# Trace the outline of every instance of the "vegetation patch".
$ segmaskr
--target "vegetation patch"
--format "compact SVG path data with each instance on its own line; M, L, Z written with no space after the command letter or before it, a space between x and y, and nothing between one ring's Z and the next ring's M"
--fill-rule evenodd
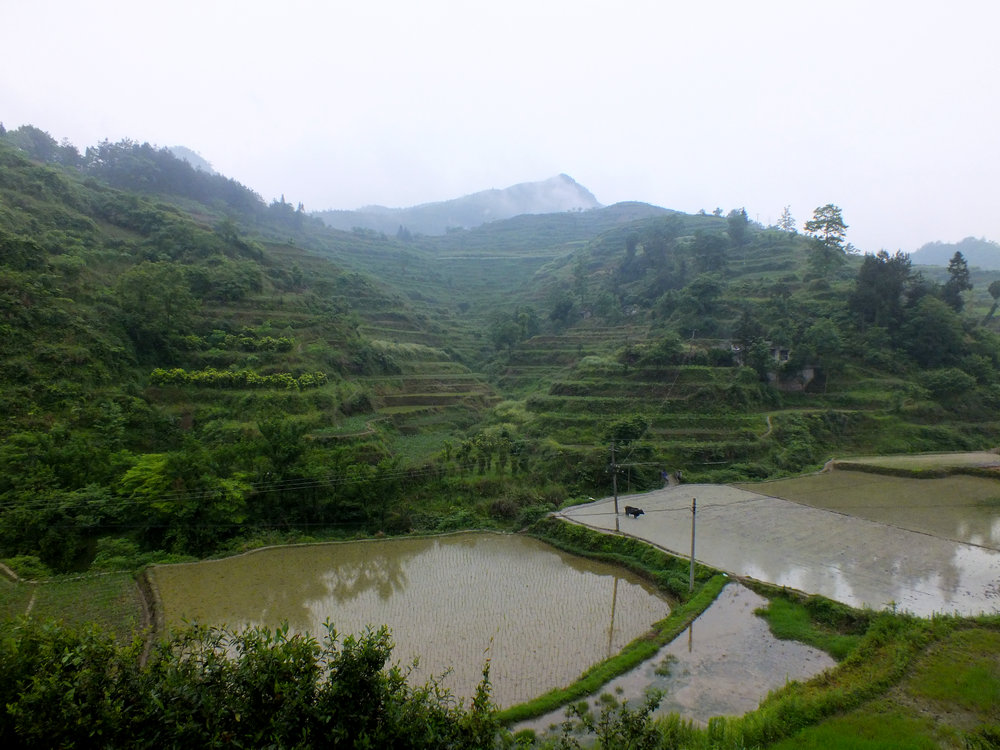
M0 741L5 747L136 746L206 747L227 745L242 746L312 747L321 746L443 748L491 747L499 729L490 699L488 669L469 706L458 705L449 693L432 682L413 688L407 682L407 669L388 664L393 644L386 629L342 637L330 627L322 640L278 630L255 628L239 633L204 628L184 630L157 644L146 662L140 665L141 641L121 646L98 630L19 622L0 627L0 661L5 679L0 680Z
M1000 720L1000 634L998 630L963 629L955 632L929 651L916 673L909 681L908 692L919 698L925 699L935 704L939 712L954 708L982 717L993 715Z
M122 642L127 642L146 625L142 598L132 572L113 573L82 576L61 576L34 582L0 582L3 603L0 607L2 619L16 620L19 616L26 616L36 622L58 621L68 626L83 626L95 623Z
M832 719L816 727L808 728L791 738L772 745L773 750L935 750L941 746L934 736L936 734L933 720L886 708L854 713L847 716Z
M149 379L151 386L167 386L176 385L215 388L241 389L246 388L275 388L297 390L319 387L327 383L327 375L321 372L303 374L296 377L290 373L262 374L247 370L226 370L222 371L212 368L196 371L187 371L181 368L164 369L159 367L151 372Z
M824 651L838 661L843 661L858 645L868 624L869 617L865 614L822 597L812 596L804 599L776 594L771 587L752 586L757 590L771 596L768 606L758 609L755 613L766 620L773 635L779 639L799 641Z

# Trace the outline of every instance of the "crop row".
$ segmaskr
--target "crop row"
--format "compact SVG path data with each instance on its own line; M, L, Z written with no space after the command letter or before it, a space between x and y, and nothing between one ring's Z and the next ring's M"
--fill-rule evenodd
M155 386L176 385L187 385L205 387L231 389L262 388L274 388L292 390L300 390L318 387L326 384L328 379L324 372L305 373L297 377L289 373L278 373L265 375L249 370L230 371L211 368L202 370L190 371L180 368L165 369L157 368L150 373L150 384Z

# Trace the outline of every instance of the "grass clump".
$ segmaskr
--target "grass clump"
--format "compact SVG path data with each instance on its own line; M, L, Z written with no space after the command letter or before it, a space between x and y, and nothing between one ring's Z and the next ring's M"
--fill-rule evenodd
M872 714L864 713L835 718L816 727L809 728L795 736L771 746L776 750L893 750L933 750L940 745L927 735L932 728L932 721L896 713L884 713Z
M759 608L755 613L766 620L772 633L776 638L802 642L824 651L838 661L843 661L860 643L868 619L864 613L856 614L849 608L818 596L808 597L804 602L781 596L774 596L766 607Z
M918 673L912 679L910 690L914 695L928 700L940 706L954 706L964 711L982 713L996 711L1000 703L1000 656L989 660L982 660L982 654L1000 654L1000 631L977 630L961 630L953 634L929 654Z

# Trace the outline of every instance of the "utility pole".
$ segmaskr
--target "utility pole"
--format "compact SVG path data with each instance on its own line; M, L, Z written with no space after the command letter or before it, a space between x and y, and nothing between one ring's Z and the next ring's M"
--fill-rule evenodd
M693 592L695 573L695 528L696 506L696 498L693 498L691 510L692 512L691 537L690 569L689 582L689 592Z
M616 517L619 513L617 478L617 467L615 455L615 441L612 439L611 448L611 462L610 466L612 475L612 479L614 503Z

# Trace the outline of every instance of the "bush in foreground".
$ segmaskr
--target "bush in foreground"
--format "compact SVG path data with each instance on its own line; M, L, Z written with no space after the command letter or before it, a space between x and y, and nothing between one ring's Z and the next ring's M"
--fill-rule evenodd
M341 639L331 626L321 641L281 629L253 628L238 633L223 629L192 627L157 645L141 666L142 641L119 647L110 636L96 629L74 630L58 625L22 621L0 629L0 746L9 747L355 747L450 748L492 747L499 731L489 694L488 665L471 705L466 708L434 681L415 688L407 683L407 670L388 663L393 644L385 628Z

